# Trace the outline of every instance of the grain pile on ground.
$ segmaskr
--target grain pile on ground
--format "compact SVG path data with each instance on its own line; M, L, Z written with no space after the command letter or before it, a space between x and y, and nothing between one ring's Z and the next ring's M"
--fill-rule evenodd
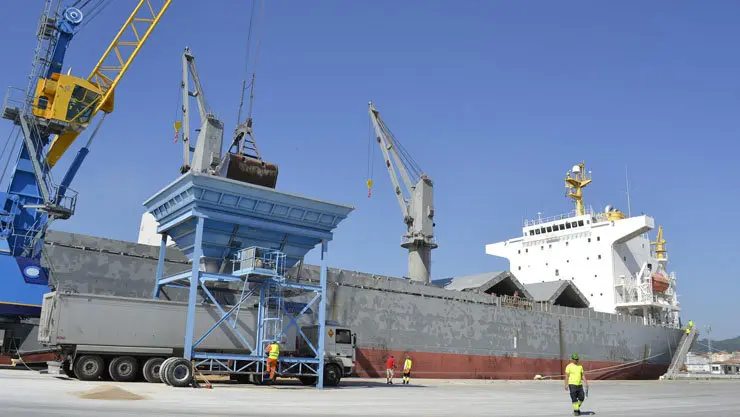
M99 386L86 391L75 394L80 398L87 399L110 400L141 400L146 398L146 397L127 391L116 386Z

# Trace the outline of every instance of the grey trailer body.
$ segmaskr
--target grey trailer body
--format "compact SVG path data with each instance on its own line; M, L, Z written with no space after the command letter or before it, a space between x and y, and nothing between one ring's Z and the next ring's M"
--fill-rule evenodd
M75 345L77 352L126 352L130 354L151 353L171 355L183 346L185 335L185 320L187 303L90 294L80 294L52 292L44 296L38 338L41 343L60 346ZM251 349L230 325L223 323L205 339L202 345L203 349L225 352L241 352ZM198 306L196 313L196 334L202 334L220 319L221 313L213 306ZM241 310L235 325L249 344L253 345L256 316L252 310Z

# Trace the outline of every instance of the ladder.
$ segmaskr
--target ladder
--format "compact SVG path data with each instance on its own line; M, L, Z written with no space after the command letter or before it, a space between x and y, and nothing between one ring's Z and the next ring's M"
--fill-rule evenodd
M263 304L263 313L261 319L261 340L265 346L276 341L280 342L280 338L283 330L283 310L284 298L282 281L278 278L270 278L264 283Z
M689 333L684 332L680 342L676 351L672 358L668 371L663 375L663 379L674 379L679 373L681 368L684 364L689 351L698 337L698 331L696 327L693 327Z

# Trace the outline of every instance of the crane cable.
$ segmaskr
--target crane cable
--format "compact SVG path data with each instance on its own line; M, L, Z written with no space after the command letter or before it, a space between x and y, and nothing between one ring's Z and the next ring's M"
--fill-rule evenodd
M249 86L247 86L247 77L249 74L249 65L251 52L252 36L252 32L255 8L256 4L256 0L252 0L252 5L250 13L250 17L248 27L247 42L247 46L245 56L245 76L242 82L240 101L237 120L237 125L241 124L241 116L243 109L244 99L245 93L248 87L252 88L251 87L253 80L250 80Z

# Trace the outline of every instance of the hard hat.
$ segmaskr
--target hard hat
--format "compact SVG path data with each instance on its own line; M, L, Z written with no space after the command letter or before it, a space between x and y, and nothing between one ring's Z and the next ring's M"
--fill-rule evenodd
M574 354L573 353L571 357L573 360L577 360L579 359L579 355L575 353Z

